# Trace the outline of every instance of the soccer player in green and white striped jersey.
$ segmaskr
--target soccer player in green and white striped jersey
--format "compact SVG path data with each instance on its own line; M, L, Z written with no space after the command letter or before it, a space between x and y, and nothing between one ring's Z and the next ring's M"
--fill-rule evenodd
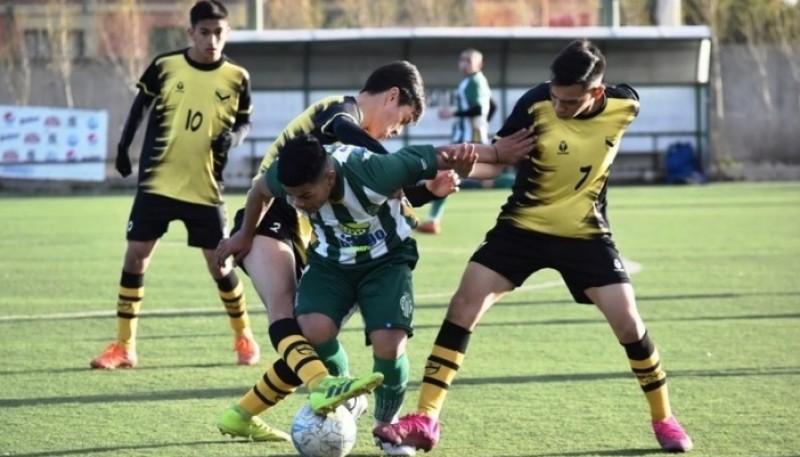
M455 144L463 142L489 144L489 122L491 110L491 90L486 77L482 71L483 65L483 55L479 50L469 48L461 52L458 61L458 67L464 77L459 84L455 92L456 109L449 106L442 106L438 112L439 119L454 119L451 141ZM427 221L421 223L415 228L420 233L441 234L441 222L447 197L432 201Z
M411 236L412 228L403 213L400 202L392 197L401 188L434 176L438 169L454 168L462 177L470 176L476 160L495 164L496 158L491 148L476 150L475 145L410 146L388 155L375 154L359 146L323 146L310 134L288 140L281 150L278 158L251 190L270 206L275 199L282 199L309 216L316 238L309 248L307 267L298 285L296 315L303 333L314 347L338 345L337 335L344 320L356 302L363 317L366 335L373 347L374 371L384 375L383 385L376 392L375 419L380 424L394 422L402 404L408 380L408 361L405 351L406 339L413 333L412 320L414 305L411 273L418 259L416 243ZM237 254L250 243L244 230L221 242L217 252L221 259ZM260 213L260 200L249 198L246 212ZM326 365L346 365L346 358L335 355L326 360ZM346 367L339 366L336 371L346 371Z

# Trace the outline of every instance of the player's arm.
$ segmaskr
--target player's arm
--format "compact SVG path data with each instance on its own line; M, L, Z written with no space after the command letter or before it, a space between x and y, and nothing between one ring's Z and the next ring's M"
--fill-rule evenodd
M323 134L328 129L342 144L361 146L372 152L380 154L389 154L382 144L372 137L357 124L352 116L342 113L334 115L331 121L323 127ZM454 186L450 185L451 181L444 176L435 180L430 180L418 185L406 186L402 190L411 205L415 207L422 206L436 199L444 197L453 191Z
M465 90L467 109L455 109L448 107L441 109L438 116L443 119L448 119L453 117L458 118L475 118L483 115L483 107L480 99L480 95L481 90L478 84L473 80L468 83L468 84Z
M478 156L478 162L472 171L469 177L476 179L493 179L500 175L505 168L522 160L526 159L535 146L538 137L527 128L523 128L507 136L495 139L494 143L489 145L479 144L473 145Z
M274 199L274 196L266 184L266 179L264 174L259 174L252 182L251 188L248 192L245 204L242 225L240 231L247 239L252 239L261 220Z
M250 115L252 111L252 101L249 84L249 79L244 75L240 86L237 110L235 117L234 123L231 128L224 131L212 142L212 150L215 142L218 150L226 153L230 149L240 146L244 141L251 129Z
M243 258L248 254L259 223L274 200L274 196L268 187L264 174L259 174L253 181L247 195L241 228L235 234L229 238L221 240L216 250L216 260L219 265L224 265L228 257L233 256L236 263L241 263Z
M250 131L251 125L248 113L239 112L236 116L235 121L231 129L223 131L215 138L211 142L211 147L213 158L213 170L214 176L217 181L223 181L223 171L226 166L230 149L240 146Z
M212 139L211 144L211 148L213 155L214 169L213 174L218 181L222 181L222 173L227 163L229 150L241 146L251 129L250 114L252 111L252 104L248 78L245 76L242 81L239 93L239 97L237 109L234 122L230 129L223 130L217 137Z
M483 110L481 104L477 104L469 107L469 108L462 110L456 110L452 112L452 117L475 117L479 116L483 114Z
M241 113L241 112L236 115L235 121L230 131L228 132L230 136L230 144L229 149L239 147L248 135L251 130L252 126L250 119L250 113Z
M131 163L129 155L129 148L141 123L146 115L155 97L148 93L144 90L140 90L134 99L124 125L117 148L117 154L115 163L115 167L122 177L126 177L131 174Z
M336 139L343 144L359 146L363 147L370 151L380 154L390 154L380 142L372 137L358 125L351 116L343 114L337 114L323 129L323 133L330 131Z
M119 173L124 177L130 176L132 169L129 154L129 149L137 130L154 100L161 93L162 85L161 71L159 64L159 57L157 57L147 67L137 83L138 91L125 122L118 146L115 166Z
M435 180L428 180L423 183L411 186L407 186L403 188L403 193L413 207L419 207L444 196L438 196L433 192L436 187L436 184Z
M518 100L510 115L496 134L491 145L476 145L480 163L475 166L472 177L478 179L493 179L500 175L507 165L515 164L521 160L526 160L535 147L538 137L533 128L534 122L533 115L527 111L531 103L531 98L538 97L542 89L540 86L529 91ZM495 156L495 163L484 159L492 154Z

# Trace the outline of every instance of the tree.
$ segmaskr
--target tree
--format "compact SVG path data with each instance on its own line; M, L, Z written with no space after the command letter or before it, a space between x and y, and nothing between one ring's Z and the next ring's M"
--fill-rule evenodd
M146 65L147 53L147 43L143 38L142 15L136 0L120 0L112 13L96 15L96 26L103 60L108 63L116 75L122 79L129 90L134 92L136 84Z
M691 24L708 24L713 30L712 46L714 113L715 127L712 132L718 145L717 150L718 162L731 163L730 152L735 145L727 142L725 115L728 110L724 97L724 84L726 77L721 67L720 44L730 45L732 50L742 46L756 72L750 74L755 94L761 102L761 107L756 107L761 124L753 131L758 136L758 149L747 153L751 157L758 156L762 161L768 158L779 160L790 158L784 143L788 138L785 111L776 106L777 97L785 97L785 91L778 92L779 73L772 70L788 68L794 84L793 92L800 84L800 54L796 51L800 38L800 6L792 0L685 0L686 23ZM800 113L800 93L798 93L796 113ZM740 79L743 75L730 75Z
M31 93L31 83L32 71L30 58L22 32L19 19L13 7L8 7L9 25L4 36L0 36L0 59L3 79L16 105L24 106L29 104Z
M72 108L74 104L72 85L73 62L78 54L76 47L77 33L74 29L75 16L74 12L66 0L47 0L44 9L46 24L45 30L49 54L49 64L56 74L61 85L63 92L66 106Z

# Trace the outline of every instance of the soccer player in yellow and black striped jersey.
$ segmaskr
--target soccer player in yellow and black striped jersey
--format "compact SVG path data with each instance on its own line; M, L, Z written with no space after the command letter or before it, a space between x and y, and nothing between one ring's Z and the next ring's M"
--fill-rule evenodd
M132 172L128 150L138 127L151 106L139 165L138 188L127 225L127 245L119 288L117 307L117 339L90 363L93 368L111 369L136 366L137 362L136 341L138 315L144 292L144 277L157 244L173 220L181 220L187 229L189 246L201 248L209 271L214 280L235 334L235 346L239 364L252 365L259 361L259 348L253 337L246 308L243 287L230 264L220 266L214 257L215 248L226 233L226 216L221 180L229 149L242 143L250 128L251 99L248 72L225 57L222 53L229 31L228 12L218 0L200 0L191 9L189 35L193 42L191 47L158 56L145 71L138 84L139 91L135 98L119 142L116 167L124 178Z
M538 142L528 158L520 163L512 194L502 208L494 228L490 230L468 263L426 364L416 413L403 417L399 423L376 430L376 434L388 441L430 450L439 440L439 417L447 391L463 361L471 334L483 314L506 293L521 285L530 275L545 267L559 271L576 302L596 305L603 314L626 353L631 368L648 401L654 433L662 449L669 451L689 451L693 443L671 412L665 374L657 350L638 312L630 280L614 243L606 214L606 196L607 180L623 134L638 113L639 103L637 92L628 85L611 86L603 83L605 58L597 47L587 40L578 40L571 43L557 55L551 65L552 79L531 89L520 98L497 136L502 137L524 127L532 127L538 135Z

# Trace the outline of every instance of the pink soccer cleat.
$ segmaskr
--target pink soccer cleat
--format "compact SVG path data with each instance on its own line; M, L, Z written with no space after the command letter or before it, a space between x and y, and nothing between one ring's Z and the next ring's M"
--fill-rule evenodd
M430 451L439 441L440 430L438 420L422 414L410 414L401 418L397 423L380 425L373 430L374 437L385 443L390 443L396 445L402 445L424 450L426 452Z
M664 451L671 452L688 452L694 447L691 439L686 433L675 417L672 416L665 421L652 421L652 427L657 440Z

